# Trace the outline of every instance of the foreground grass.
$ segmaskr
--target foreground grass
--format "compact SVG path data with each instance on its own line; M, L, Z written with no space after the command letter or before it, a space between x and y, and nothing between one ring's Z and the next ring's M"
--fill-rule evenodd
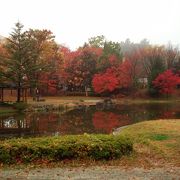
M135 156L131 160L135 162L136 164L139 160L144 161L145 159L148 161L152 161L154 160L156 164L165 162L178 166L180 166L180 120L178 119L174 120L172 119L170 120L163 120L147 121L138 123L130 126L124 129L119 133L123 136L124 136L128 137L133 140L134 144Z

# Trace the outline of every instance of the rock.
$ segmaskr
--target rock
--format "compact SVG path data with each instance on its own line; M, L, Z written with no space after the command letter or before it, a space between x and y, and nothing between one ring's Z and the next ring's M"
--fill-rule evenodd
M103 100L104 101L98 102L96 104L96 108L99 110L107 109L114 108L115 107L115 103L112 102L111 98L107 98Z

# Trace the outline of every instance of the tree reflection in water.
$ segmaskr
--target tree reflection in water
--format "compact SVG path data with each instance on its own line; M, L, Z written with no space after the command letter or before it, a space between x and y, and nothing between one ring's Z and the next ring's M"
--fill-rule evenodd
M98 111L100 112L95 112L93 117L93 121L92 119L95 128L98 129L99 129L105 132L106 133L111 133L113 129L118 127L127 125L132 123L132 119L131 121L128 115L129 114L120 115L122 114L116 114L112 112L106 112Z
M126 105L119 105L114 108L106 110L97 110L95 106L90 107L83 109L75 109L67 112L63 114L56 112L42 112L21 114L17 114L9 116L4 117L0 117L0 136L5 136L11 134L18 136L22 136L29 135L33 136L52 135L78 134L89 133L110 133L116 128L138 122L140 121L158 119L169 119L180 118L180 104L157 104L152 104Z

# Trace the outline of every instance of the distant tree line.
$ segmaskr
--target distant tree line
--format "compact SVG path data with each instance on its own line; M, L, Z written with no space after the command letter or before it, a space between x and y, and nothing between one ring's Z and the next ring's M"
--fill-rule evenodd
M52 32L48 30L30 29L25 31L23 25L18 22L10 35L0 43L0 85L13 85L17 91L17 101L21 101L21 96L23 88L29 88L33 97L39 91L43 94L48 94L56 95L67 91L74 92L84 92L91 91L96 94L109 95L123 94L124 92L133 93L138 92L141 87L146 86L150 95L157 95L160 93L171 94L176 87L180 84L180 57L179 50L170 45L166 46L153 46L145 39L138 43L133 43L128 39L124 42L115 42L107 40L104 36L99 36L91 38L75 51L71 51L70 49L55 42L55 37ZM175 83L166 83L170 79Z

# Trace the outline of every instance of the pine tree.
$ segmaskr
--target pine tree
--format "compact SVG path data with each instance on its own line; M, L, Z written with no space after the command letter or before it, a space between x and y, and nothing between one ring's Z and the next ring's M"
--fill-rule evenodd
M20 102L21 98L21 91L25 84L26 75L24 67L26 61L26 57L25 55L26 51L25 40L25 34L23 31L23 25L19 22L15 24L15 27L7 40L6 48L8 53L8 57L5 61L6 65L6 77L13 83L14 83L17 89L17 102Z

